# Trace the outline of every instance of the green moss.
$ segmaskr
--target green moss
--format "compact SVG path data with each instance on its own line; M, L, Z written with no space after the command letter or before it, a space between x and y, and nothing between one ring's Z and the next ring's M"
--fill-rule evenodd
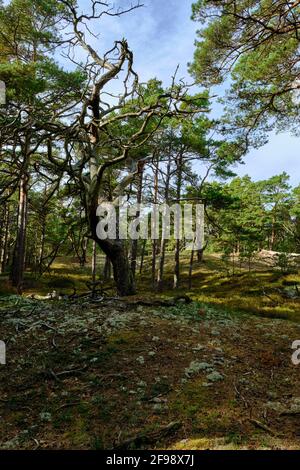
M195 301L228 310L233 311L245 312L272 318L281 318L300 322L299 302L292 299L283 299L274 289L293 285L300 282L300 272L287 274L262 266L255 266L255 270L249 272L242 268L233 276L229 276L223 271L222 262L217 254L206 254L204 263L195 262L192 280L192 289L188 290L188 274L189 254L181 253L181 277L180 286L176 294L187 294ZM74 285L79 293L87 290L86 283L90 278L90 268L88 264L83 268L79 266L77 260L69 257L59 257L52 266L51 273L37 279L32 273L27 272L25 278L25 294L39 294L44 295L52 289L58 290L63 293L71 293ZM151 266L150 257L145 257L145 269L142 275L137 277L139 297L145 297L150 299L175 297L172 285L174 264L173 259L173 253L167 252L163 289L159 292L151 291ZM0 294L13 293L7 283L8 277L1 275L0 280ZM120 345L133 342L134 338L129 338L124 337L114 338ZM196 321L200 321L196 311L192 313L188 308L185 313ZM113 286L111 281L104 285L104 290ZM264 295L264 292L272 292L271 296L273 300ZM180 305L178 310L186 310L186 305ZM101 266L104 262L104 257L99 257Z
M204 387L202 387L202 380L193 380L183 385L180 392L174 396L171 395L170 400L169 406L170 410L174 412L183 418L192 419L196 418L197 413L202 412L206 407L210 405L210 398L208 390Z
M91 439L91 443L90 445L92 450L105 450L106 447L105 446L103 438L101 435L96 435L98 436L93 436Z
M108 341L109 348L110 347L118 347L124 345L132 344L134 345L140 340L140 336L139 333L131 330L121 330L116 333L109 336Z
M70 408L66 408L66 409L61 410L60 409L58 413L55 413L52 420L52 424L55 429L61 430L67 427L72 423L74 411Z
M87 447L89 446L90 438L88 431L88 423L86 419L80 416L78 416L73 420L72 425L69 429L65 434L73 448Z

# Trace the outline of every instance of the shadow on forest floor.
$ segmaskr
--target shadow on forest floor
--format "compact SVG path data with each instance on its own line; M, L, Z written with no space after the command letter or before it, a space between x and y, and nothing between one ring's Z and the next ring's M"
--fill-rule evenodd
M241 313L232 313L196 302L176 307L155 309L109 300L102 303L82 301L66 305L65 301L44 302L7 296L0 301L2 321L1 335L7 343L7 365L0 368L1 392L1 448L93 448L170 448L174 449L213 448L300 448L299 425L297 416L300 412L299 369L291 363L291 344L300 334L299 325L285 320L260 318ZM170 423L177 424L172 433L161 433Z
M295 291L295 285L300 285L300 272L285 273L278 270L271 269L261 262L255 264L255 271L249 271L245 268L236 269L235 275L228 275L219 255L206 255L204 263L194 263L191 289L189 289L188 276L188 256L182 256L181 282L180 286L176 291L177 295L188 294L193 300L200 301L232 310L236 309L262 316L273 318L284 318L296 321L300 321L299 299L292 298ZM26 273L24 285L24 296L39 294L44 295L54 290L59 293L66 294L72 294L74 286L79 293L87 290L86 283L91 280L90 271L90 266L80 267L74 258L58 258L50 272L39 279L30 273ZM138 296L142 297L146 296L152 298L174 296L173 283L173 254L169 253L166 257L166 262L163 287L158 293L155 288L151 288L151 261L149 257L145 259L143 274L137 276ZM1 275L0 280L0 294L15 293L7 284L7 277ZM109 293L114 293L114 284L112 280L104 284L104 289ZM104 256L98 256L98 271L102 271L104 263Z
M277 289L290 289L300 276L267 271L242 272L231 278L215 269L218 260L209 260L203 265L196 266L190 295L195 302L168 308L133 306L132 299L95 301L84 299L76 301L40 301L24 297L0 296L1 338L7 344L7 366L0 366L0 413L2 420L0 447L13 449L56 448L86 449L117 448L203 449L286 448L300 449L300 431L298 418L300 413L300 369L291 363L292 342L300 339L299 300L284 299ZM59 274L56 266L57 274L43 279L43 286L30 287L27 293L44 292L56 284L67 292L74 281L82 290L89 270ZM163 293L151 293L147 287L149 280L147 272L139 282L140 292L134 299L173 296L170 273ZM276 317L285 316L297 321L269 318L265 316ZM187 293L184 277L180 293ZM59 279L66 283L59 286Z

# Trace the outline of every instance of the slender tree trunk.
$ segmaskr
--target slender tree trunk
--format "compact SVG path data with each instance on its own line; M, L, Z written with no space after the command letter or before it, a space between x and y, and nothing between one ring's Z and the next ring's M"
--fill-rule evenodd
M1 244L0 263L0 273L2 273L5 271L6 267L8 251L9 229L9 219L10 217L9 204L10 203L6 202L4 208L3 228Z
M141 276L143 271L144 261L145 253L147 240L143 240L142 250L141 255L140 267L139 272Z
M81 244L82 253L80 261L80 267L85 267L87 259L87 254L88 242L88 238L84 237Z
M151 270L152 286L155 287L156 269L156 262L157 244L157 240L155 239L153 239L152 244L152 257L151 266Z
M50 269L56 258L61 247L65 242L66 239L64 237L59 243L46 258L47 261L48 259L47 265L44 266L42 274L46 272L49 272L50 274ZM44 259L45 261L45 258Z
M166 249L167 241L164 237L164 235L166 234L162 233L162 236L160 248L160 252L159 265L157 277L157 288L160 289L162 288L163 279L165 260L165 253Z
M157 244L157 240L153 237L152 244L152 260L151 264L152 276L152 286L155 287L156 268L156 264ZM158 200L158 185L159 165L157 161L157 163L154 175L154 196L153 200L154 204L157 204ZM153 230L155 234L156 232L156 220L155 219Z
M138 244L138 240L134 240L132 241L131 250L131 268L133 276L135 278L137 262ZM143 169L141 168L139 172L138 184L137 191L137 205L141 204L142 200L143 179ZM138 210L136 214L136 218L140 217L140 210Z
M26 234L27 217L28 209L28 185L29 177L26 173L21 176L19 191L18 216L17 229L17 233L15 246L14 250L11 277L12 285L16 287L19 293L23 292L22 291L22 287L24 274L25 256Z
M40 240L40 246L38 263L39 269L39 274L42 274L43 270L43 263L45 248L46 227L46 215L44 214L43 213L41 219L42 227L42 228Z
M167 243L165 229L164 231L165 224L163 223L160 249L160 253L159 266L157 278L157 288L160 289L162 288L164 270L165 258L165 254ZM171 174L170 176L171 168L171 157L169 156L166 172L165 191L164 195L165 199L165 204L168 204L169 198L169 192L170 182ZM163 218L165 218L165 215L163 215Z
M10 263L11 257L12 259L11 246L11 241L12 235L11 237L10 218L10 210L9 210L7 222L7 239L3 256L3 264L2 262L3 268L3 272L5 272L7 270Z
M272 230L270 244L270 250L273 251L274 249L276 233L275 232L275 221L273 218L272 225Z
M97 246L96 241L93 241L92 252L92 282L95 283L96 281L97 263Z
M175 261L174 271L174 275L173 288L176 289L179 287L180 277L180 240L176 240L175 249L175 257L174 261Z
M3 255L4 239L5 235L6 215L6 203L3 208L1 213L1 217L0 222L1 222L0 227L0 273L2 273L2 263Z
M175 244L175 258L174 275L173 288L176 289L179 287L180 277L180 240L177 236ZM180 152L176 159L177 172L176 193L177 202L180 203L181 195L182 178L182 174L183 166L182 168L183 160L183 154L184 153Z
M194 249L192 249L191 254L189 266L189 272L188 281L189 291L192 287L192 276L193 270L194 254Z

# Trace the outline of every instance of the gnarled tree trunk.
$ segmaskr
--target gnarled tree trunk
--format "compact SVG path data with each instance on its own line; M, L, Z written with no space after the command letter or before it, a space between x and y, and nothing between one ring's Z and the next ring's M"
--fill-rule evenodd
M126 247L123 240L117 240L107 239L103 240L98 238L97 234L98 216L97 218L98 195L98 191L94 190L92 197L87 200L87 209L88 219L92 236L92 237L100 248L109 259L111 262L113 269L113 274L116 285L117 291L120 296L125 296L134 295L136 292L134 277L132 273Z

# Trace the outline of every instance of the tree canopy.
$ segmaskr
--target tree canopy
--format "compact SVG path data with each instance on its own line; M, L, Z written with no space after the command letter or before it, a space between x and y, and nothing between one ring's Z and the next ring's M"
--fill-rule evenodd
M279 130L288 129L298 134L299 128L299 107L300 73L299 60L300 6L298 1L293 2L265 0L237 0L227 1L201 0L193 4L193 19L203 24L198 34L194 61L189 68L199 83L210 86L225 82L229 92L226 97L227 111L226 119L229 124L226 128L244 136L250 140L250 135L253 130L260 144L266 137L266 132L274 128Z

